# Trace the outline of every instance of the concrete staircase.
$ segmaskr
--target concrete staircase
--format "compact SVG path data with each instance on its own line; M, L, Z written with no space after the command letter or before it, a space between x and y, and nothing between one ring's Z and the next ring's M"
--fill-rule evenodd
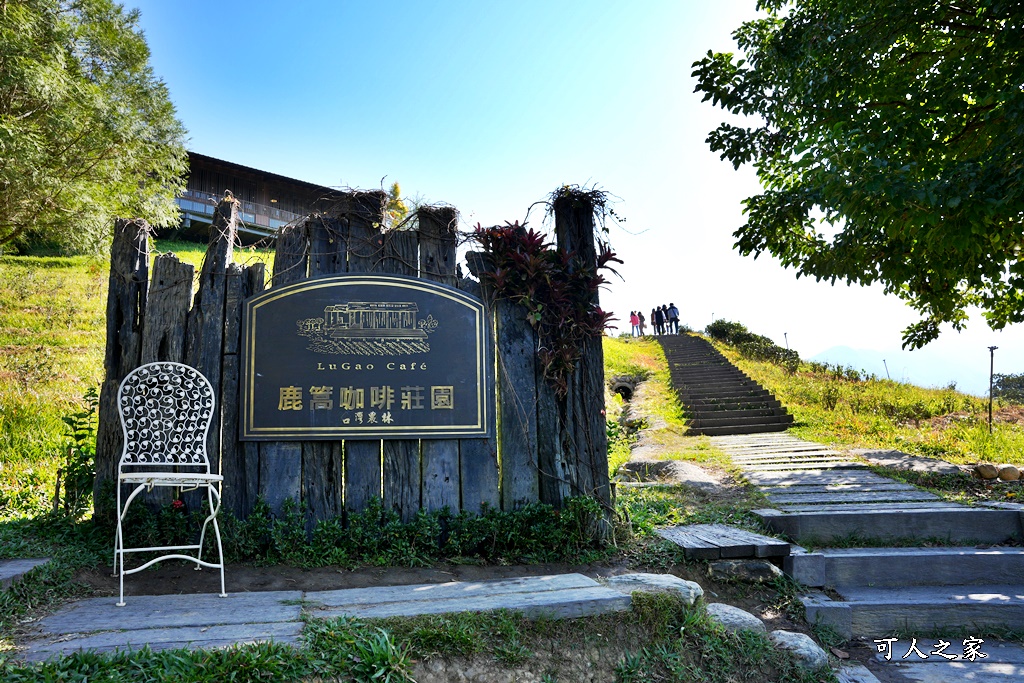
M812 553L798 546L784 562L785 572L812 590L802 597L808 622L827 624L846 637L882 638L894 635L918 635L1024 629L1024 548L1004 544L1022 539L1024 506L1005 503L969 506L945 502L927 492L881 477L827 447L784 435L717 437L713 443L730 454L747 479L764 491L773 507L755 511L768 528L798 543L819 546ZM882 546L886 541L908 547L828 547L856 545Z
M770 393L735 367L708 342L698 337L685 335L664 335L657 338L664 350L669 364L673 386L690 417L688 424L692 435L730 435L785 431L794 420Z

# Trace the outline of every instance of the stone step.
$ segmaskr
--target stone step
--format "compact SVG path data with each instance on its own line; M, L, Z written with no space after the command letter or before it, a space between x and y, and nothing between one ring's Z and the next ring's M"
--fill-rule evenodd
M825 472L839 470L867 470L866 466L862 463L847 461L836 458L831 460L823 459L816 459L803 462L779 463L746 463L741 466L741 471L746 475L755 473L772 472Z
M672 380L674 386L678 387L680 391L685 392L693 393L706 390L714 390L720 388L731 388L745 390L761 388L755 381L738 377L729 377L711 378L705 377L688 379L673 377Z
M749 400L731 401L725 401L715 398L710 399L697 399L688 401L687 405L690 409L704 411L745 409L752 408L781 408L781 402L775 399L757 398Z
M919 490L912 485L900 483L888 480L883 480L879 482L851 483L828 483L816 482L812 484L770 485L758 487L761 492L770 497L774 495L804 494L841 493L860 493L906 491L914 491Z
M811 553L796 551L784 563L784 571L805 586L819 587L826 586L838 588L848 586L874 587L975 585L1020 583L1024 573L1024 549L1013 547L976 548L972 547L948 547L944 548L856 548L822 549Z
M49 558L33 558L27 559L0 560L0 591L5 590L18 581L31 570L48 562Z
M926 501L924 502L905 502L895 503L891 502L871 503L823 504L790 504L777 506L778 512L793 513L813 513L817 514L831 512L845 512L855 509L863 511L872 510L878 511L911 510L959 510L964 508L960 504L935 501Z
M937 496L925 491L914 490L910 491L835 492L817 493L801 493L769 494L767 497L772 504L779 505L843 504L889 502L919 502L939 500Z
M776 414L765 416L760 416L756 414L750 414L734 417L722 417L691 419L687 423L699 428L710 427L739 426L755 424L773 424L777 423L787 425L793 422L793 416L788 414Z
M762 399L772 400L774 397L766 390L760 389L726 388L698 390L691 392L684 389L677 389L683 403L687 403L691 400L698 400L717 399L721 401L746 401Z
M770 530L800 544L828 545L837 541L846 542L851 538L884 540L920 541L935 539L954 544L999 544L1021 537L1021 513L1015 510L983 509L960 506L947 509L937 502L925 508L908 509L872 507L868 504L853 504L817 512L764 509L752 511Z
M480 612L499 609L519 611L530 617L573 618L629 609L630 596L603 586L583 574L529 577L503 580L398 586L386 588L361 588L306 593L310 615L320 618L347 616L359 618L377 618L458 612Z
M928 635L942 631L991 631L997 629L1021 630L1024 626L1024 587L1020 582L1008 585L941 586L920 586L896 588L847 587L836 590L841 598L834 600L819 592L802 597L808 623L829 625L846 638L860 637L879 638L898 633L902 636Z
M750 434L768 432L783 431L788 428L789 424L777 423L761 424L741 426L709 427L700 427L690 428L688 433L692 435L706 435L711 436L741 434Z
M696 421L720 418L749 417L754 416L773 416L781 413L782 411L770 408L751 408L749 409L725 410L702 410L696 411L691 409L688 413L691 418Z
M842 454L837 452L823 449L816 451L801 451L788 454L784 453L770 452L761 454L755 453L740 456L732 455L733 462L740 464L754 464L758 463L769 464L775 462L790 462L797 463L818 460L833 460L842 459Z
M750 473L746 478L754 485L771 488L810 485L828 486L885 484L892 481L866 470L856 470L837 473L826 470L807 472L768 472Z
M659 529L655 532L663 538L683 548L685 556L690 559L705 560L744 558L784 557L790 553L790 544L781 540L734 527L718 524L705 524L701 525L684 525Z

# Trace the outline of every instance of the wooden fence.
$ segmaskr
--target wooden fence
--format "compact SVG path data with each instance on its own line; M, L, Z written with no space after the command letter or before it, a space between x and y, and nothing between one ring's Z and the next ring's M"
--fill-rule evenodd
M382 231L386 195L380 192L348 192L331 212L316 215L278 234L272 288L315 277L360 272L403 274L455 286L484 300L495 347L498 420L493 438L256 442L238 440L241 320L243 300L265 290L264 264L242 266L232 261L239 207L233 198L219 202L193 300L194 269L171 254L157 256L149 273L148 227L143 221L117 221L111 255L104 384L101 389L95 488L98 514L115 475L123 443L116 407L117 386L132 369L153 360L189 363L209 378L217 394L220 417L210 430L209 445L215 469L224 475L223 498L226 508L243 519L261 496L277 512L287 498L300 502L309 523L362 510L375 498L410 521L419 509L480 512L482 505L509 510L540 501L560 507L568 496L592 495L611 510L605 429L603 357L600 339L589 340L563 399L544 380L536 358L537 338L523 308L505 300L489 301L476 280L461 277L456 267L458 212L449 207L419 209L416 230ZM576 252L591 266L595 262L593 204L559 199L554 206L557 246ZM484 268L485 259L471 258L476 269Z

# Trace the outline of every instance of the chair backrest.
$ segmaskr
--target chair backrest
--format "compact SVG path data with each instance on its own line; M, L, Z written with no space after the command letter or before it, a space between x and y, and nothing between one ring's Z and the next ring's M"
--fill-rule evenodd
M214 414L215 399L211 384L206 377L192 367L177 362L154 362L142 366L129 373L121 383L118 393L118 406L124 437L124 446L119 466L188 466L210 468L206 447L207 434Z

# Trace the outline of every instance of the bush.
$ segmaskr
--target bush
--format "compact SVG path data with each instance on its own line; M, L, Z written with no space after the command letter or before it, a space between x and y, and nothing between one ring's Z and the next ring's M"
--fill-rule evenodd
M744 358L761 361L766 361L783 367L791 372L795 372L800 362L799 355L796 351L780 347L772 340L764 336L752 333L742 324L719 319L714 321L706 327L707 334L713 339L735 346Z

